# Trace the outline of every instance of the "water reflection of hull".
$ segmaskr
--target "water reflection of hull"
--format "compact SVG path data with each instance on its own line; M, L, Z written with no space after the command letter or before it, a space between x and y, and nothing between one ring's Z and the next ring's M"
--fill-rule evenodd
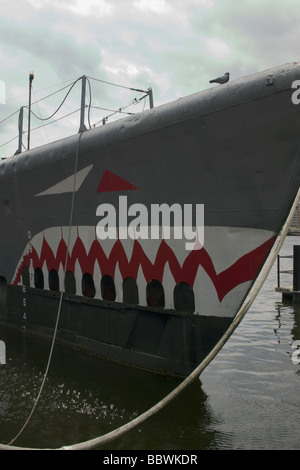
M248 77L140 114L10 158L0 163L1 200L0 211L1 320L24 330L50 337L53 333L59 305L59 290L64 292L57 339L64 343L111 359L158 372L185 375L189 374L214 346L232 321L261 269L286 218L299 186L300 166L298 151L300 140L298 129L299 109L291 101L291 84L300 72L298 63ZM152 204L167 204L169 208L175 203L184 207L203 203L205 214L204 243L202 247L195 240L195 249L187 251L184 240L165 238L149 239L141 237L136 223L137 237L98 240L96 230L98 222L97 208L104 203L108 207L117 207L120 194L126 194L131 208L150 210ZM72 195L75 201L72 223L69 228ZM272 153L272 167L268 160Z
M140 415L171 392L179 383L177 379L169 378L165 381L163 377L128 367L124 367L56 345L47 381L47 391L41 394L40 401L29 427L18 439L17 445L33 448L58 448L98 436L111 431ZM202 389L200 381L195 381L164 409L141 426L113 441L101 446L101 450L156 449L195 449L201 446L214 446L215 433L206 431L213 419L212 411L206 404L206 396ZM49 352L49 343L34 337L28 336L0 326L0 334L7 346L9 367L0 368L0 381L2 402L1 413L0 442L7 442L16 432L20 418L32 403L47 361Z

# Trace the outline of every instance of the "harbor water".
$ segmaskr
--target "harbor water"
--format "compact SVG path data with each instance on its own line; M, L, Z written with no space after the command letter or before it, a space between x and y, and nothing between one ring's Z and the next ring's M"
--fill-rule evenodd
M277 267L275 263L265 283L246 316L223 348L194 384L190 386L162 410L133 430L103 446L104 450L257 450L300 449L300 365L297 360L296 341L300 340L300 308L283 302L280 294L275 292L277 281ZM27 426L13 444L17 446L36 448L56 448L82 442L105 434L128 422L148 409L164 397L178 385L178 380L162 377L146 372L115 364L56 345L45 385L37 406ZM6 345L6 364L0 365L0 443L6 444L15 438L27 419L37 396L45 371L51 343L1 327L0 338ZM293 245L300 245L300 237L288 236L279 254L288 255L293 254ZM292 284L292 276L287 274L286 281L282 276L282 283Z

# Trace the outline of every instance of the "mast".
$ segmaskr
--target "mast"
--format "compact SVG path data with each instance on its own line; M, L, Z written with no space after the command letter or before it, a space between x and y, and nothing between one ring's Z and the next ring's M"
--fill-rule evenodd
M32 82L34 78L34 73L32 70L29 75L29 99L28 124L28 151L30 148L30 133L31 115L31 98L32 86Z

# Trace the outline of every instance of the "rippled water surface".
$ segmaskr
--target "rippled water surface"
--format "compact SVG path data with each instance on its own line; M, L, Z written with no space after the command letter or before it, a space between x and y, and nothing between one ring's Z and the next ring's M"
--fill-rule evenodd
M277 269L275 264L261 291L244 319L222 350L202 374L199 380L187 389L163 410L133 430L103 447L107 449L139 450L266 449L300 449L300 365L293 363L293 342L300 339L300 308L282 303L281 294L275 292L277 281ZM165 396L178 385L178 381L106 362L56 345L47 380L38 405L29 423L14 445L28 447L53 448L85 441L109 432L139 415ZM43 378L50 349L50 343L0 327L0 338L7 343L7 365L0 365L0 443L7 443L17 435L29 415ZM294 244L300 244L300 237L287 237L280 254L292 254ZM288 277L283 282L291 285L292 279Z

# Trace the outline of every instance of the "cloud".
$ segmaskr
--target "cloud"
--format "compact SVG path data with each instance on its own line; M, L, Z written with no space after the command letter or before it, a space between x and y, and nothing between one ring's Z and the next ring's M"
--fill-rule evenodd
M133 2L133 6L134 6L141 10L146 11L150 11L156 13L167 13L170 9L169 5L166 0L137 0Z
M103 0L63 0L27 0L29 4L34 7L39 9L47 7L54 7L58 10L68 11L77 15L90 16L97 15L95 16L109 15L112 13L114 6L107 1Z
M230 71L232 79L298 59L298 26L300 22L300 10L295 0L244 0L240 2L233 0L28 0L15 0L13 10L10 1L2 0L0 24L0 59L2 65L0 79L6 84L6 104L0 106L0 120L27 102L28 96L28 74L31 69L35 71L34 90L37 98L42 97L43 91L54 85L66 82L70 83L83 74L118 84L145 89L151 86L154 92L154 101L157 105L208 87L209 78ZM128 90L93 82L93 101L95 106L110 108L120 107L133 97ZM80 98L80 85L72 91L66 104L67 110L78 105ZM7 132L11 132L12 124L6 121L1 127L1 143L10 137ZM49 112L56 104L54 96L47 105L39 103L40 113ZM70 130L70 125L61 122L60 127ZM0 151L9 151L11 147L0 147Z
M210 37L212 38L207 38L204 40L204 44L207 51L210 54L217 59L227 60L228 58L232 56L232 50L231 48L222 38L218 37Z
M197 35L203 35L209 42L209 38L218 38L230 48L231 54L227 56L229 63L233 68L234 75L246 74L265 69L271 66L297 60L298 52L295 46L298 33L298 26L300 18L300 12L296 0L288 0L284 3L279 0L263 0L259 1L245 0L241 3L228 0L216 2L214 8L206 11L205 15L198 14L191 18L191 24ZM221 58L213 54L215 66ZM222 51L222 45L219 50Z

